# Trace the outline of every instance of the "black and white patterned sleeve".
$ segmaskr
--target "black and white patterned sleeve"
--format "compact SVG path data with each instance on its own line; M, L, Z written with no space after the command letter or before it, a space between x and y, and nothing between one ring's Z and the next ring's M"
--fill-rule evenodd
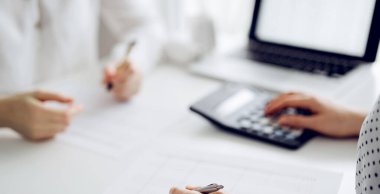
M380 106L380 97L376 103L374 109L369 113L367 117L363 123L360 133L357 147L356 176L356 183L355 188L357 194L380 194L380 120L380 112L379 114Z

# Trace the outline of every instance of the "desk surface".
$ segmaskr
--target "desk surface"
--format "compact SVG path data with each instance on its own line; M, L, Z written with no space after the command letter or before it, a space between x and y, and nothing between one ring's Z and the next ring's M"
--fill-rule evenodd
M218 130L201 118L189 112L187 107L194 101L220 86L220 82L195 76L190 74L178 67L169 65L161 65L146 79L144 88L139 96L129 104L148 103L156 103L165 108L161 114L169 114L174 111L179 116L174 123L162 129L150 146L174 139L189 143L192 148L212 152L228 154L239 156L253 156L270 160L305 166L309 166L341 172L344 176L339 193L344 194L354 193L354 184L356 149L356 139L337 140L321 137L317 137L298 151L291 151L280 148L245 138L231 135ZM0 194L17 193L61 193L80 194L89 193L93 194L102 193L113 182L120 172L128 163L128 158L133 158L133 152L120 160L84 149L80 149L70 144L63 143L57 139L46 142L36 143L30 143L22 140L15 134L5 129L0 131ZM81 86L81 84L70 84L80 81L84 83L89 79L84 79L82 75L66 78L68 88ZM51 83L45 88L52 88L60 92L60 88L54 87L56 83ZM96 71L95 81L100 73Z

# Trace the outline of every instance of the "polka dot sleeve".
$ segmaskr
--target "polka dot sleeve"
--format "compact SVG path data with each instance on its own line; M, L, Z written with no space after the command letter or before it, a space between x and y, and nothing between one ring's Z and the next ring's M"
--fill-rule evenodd
M376 103L376 104L374 109L369 113L367 117L363 123L360 133L357 149L356 174L356 184L355 188L357 194L380 194L380 121L379 123L380 115L379 111L380 109L380 97Z

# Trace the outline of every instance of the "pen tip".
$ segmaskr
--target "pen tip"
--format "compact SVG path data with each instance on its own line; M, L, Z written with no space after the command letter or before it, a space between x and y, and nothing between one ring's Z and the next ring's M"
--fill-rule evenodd
M112 83L108 83L107 86L107 90L110 91L113 89L113 84Z
M131 46L135 46L137 42L138 41L134 40L130 43Z

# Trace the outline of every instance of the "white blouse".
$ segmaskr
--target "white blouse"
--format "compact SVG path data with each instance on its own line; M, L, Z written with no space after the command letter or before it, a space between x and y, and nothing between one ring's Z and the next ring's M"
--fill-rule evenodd
M138 44L132 55L132 61L144 71L159 60L161 50L163 31L161 20L157 13L157 6L153 6L156 1L150 0L1 0L0 5L0 94L26 90L34 84L78 71L99 63L98 50L98 38L99 24L101 20L120 44L119 47L123 47L132 40L137 40Z
M357 155L356 176L356 186L355 186L357 194L380 194L380 120L380 96L373 110L369 114L363 123L360 133L357 149L358 153Z

